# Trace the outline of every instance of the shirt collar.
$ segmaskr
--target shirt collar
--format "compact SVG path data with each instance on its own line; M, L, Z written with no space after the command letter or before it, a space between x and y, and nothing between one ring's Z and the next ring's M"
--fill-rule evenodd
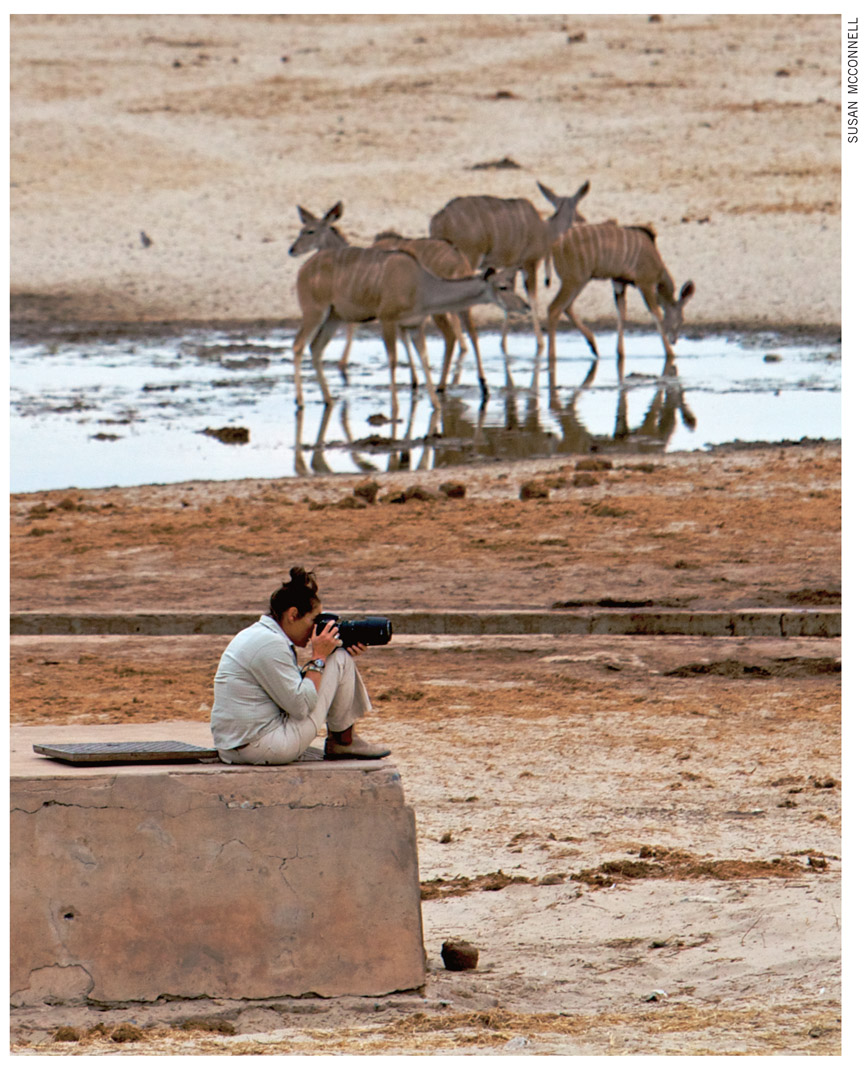
M260 618L259 622L274 632L276 632L283 636L292 650L293 654L297 656L294 644L277 621L269 614L263 614Z

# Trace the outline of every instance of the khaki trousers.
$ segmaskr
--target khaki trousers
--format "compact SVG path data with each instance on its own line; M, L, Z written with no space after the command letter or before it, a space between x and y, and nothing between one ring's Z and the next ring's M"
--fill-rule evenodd
M327 658L314 708L307 718L297 721L284 714L275 725L241 748L218 751L220 759L225 763L257 765L274 765L287 764L297 759L313 742L324 723L330 732L340 732L349 728L371 708L370 699L353 658L343 648L339 648Z

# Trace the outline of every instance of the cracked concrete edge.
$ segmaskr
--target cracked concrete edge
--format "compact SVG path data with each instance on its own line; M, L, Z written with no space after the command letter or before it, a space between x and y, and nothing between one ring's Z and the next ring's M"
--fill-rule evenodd
M376 613L391 620L395 635L532 635L541 634L680 635L735 637L841 637L841 609L752 609L700 611L643 608L620 610L605 609L559 610L402 611ZM259 612L165 612L109 613L21 612L10 614L11 636L56 635L192 636L197 635L231 636L261 617ZM344 613L344 619L365 618L365 613Z

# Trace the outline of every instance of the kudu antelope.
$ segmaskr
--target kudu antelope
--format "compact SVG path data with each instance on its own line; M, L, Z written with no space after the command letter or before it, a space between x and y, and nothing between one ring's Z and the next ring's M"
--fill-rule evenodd
M578 203L586 194L590 186L587 180L573 196L561 197L539 182L539 190L555 208L555 213L545 220L529 200L522 198L507 199L491 196L464 196L453 199L431 218L429 229L430 237L449 241L466 256L472 268L520 269L531 308L533 327L537 342L537 355L541 354L544 344L537 307L537 280L539 264L548 257L556 240L576 222L584 220L576 209ZM506 328L504 324L502 340L504 352Z
M296 257L320 250L336 250L349 246L349 242L334 224L343 214L343 203L339 201L320 218L299 205L297 209L302 222L302 229L288 251L289 257ZM340 363L341 374L346 382L346 368L351 347L354 326L348 325L346 332L346 340ZM406 349L412 375L413 386L416 385L415 371L408 345L404 337L404 345Z
M400 329L408 331L421 361L432 403L438 411L439 405L430 371L422 324L429 315L463 311L475 304L496 303L506 310L526 306L514 292L514 274L487 272L483 275L447 280L438 277L426 269L407 251L347 246L338 249L319 251L303 265L298 275L297 288L303 319L293 345L295 368L296 408L302 408L301 360L304 348L309 340L314 367L326 402L333 401L322 367L321 358L324 348L341 325L378 320L389 359L393 415L397 410L396 385L396 339Z
M569 229L554 245L552 251L553 263L561 284L548 309L548 343L549 385L552 393L555 387L556 345L556 329L559 318L565 312L587 341L596 358L598 352L593 334L574 314L572 306L583 289L591 279L612 280L618 320L617 359L621 377L624 357L623 335L626 312L626 287L632 284L639 290L662 338L667 366L675 359L672 344L676 343L683 321L683 307L696 290L693 282L687 280L676 297L674 283L657 249L655 229L648 225L625 227L609 222L597 224L578 224Z
M427 269L439 277L447 278L469 277L473 272L465 257L448 242L424 238L409 240L392 231L377 234L373 246L383 249L408 250ZM344 212L342 202L337 202L321 219L301 206L297 207L303 228L289 250L289 255L294 257L318 250L338 250L350 246L347 240L335 225ZM469 310L459 315L434 314L433 318L444 338L445 350L439 389L444 389L455 342L460 341L462 352L465 348L460 331L462 326L470 338L475 352L480 385L483 395L488 394L480 355L477 333ZM338 367L345 382L348 381L347 368L355 325L349 324L346 330L346 341ZM413 388L418 385L409 343L405 333L400 331L409 364Z
M373 246L385 249L404 250L415 256L426 269L440 278L453 279L472 276L473 269L464 255L450 242L427 237L417 238L406 238L391 230L380 232L374 239ZM461 341L461 329L465 332L472 345L477 365L478 380L483 397L487 397L488 390L481 358L477 331L469 308L464 312L434 315L433 319L443 336L445 349L438 391L444 391L454 351L455 344Z

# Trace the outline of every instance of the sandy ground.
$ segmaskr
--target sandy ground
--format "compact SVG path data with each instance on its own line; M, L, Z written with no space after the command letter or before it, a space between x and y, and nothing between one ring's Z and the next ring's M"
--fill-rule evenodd
M589 217L655 222L673 276L698 284L687 318L695 326L840 329L839 17L835 16L491 16L253 17L249 16L15 16L12 21L12 324L34 335L101 322L293 320L297 315L288 245L297 231L296 203L317 211L343 198L347 236L364 243L385 226L423 235L431 214L455 194L478 192L540 199L536 178L565 193L590 178ZM417 818L429 978L424 993L334 1002L177 1002L96 1012L83 1009L16 1010L11 1034L18 1054L836 1054L840 1052L840 641L631 638L418 639L399 636L364 660L375 709L368 731L391 744ZM347 608L535 606L642 602L689 608L837 606L840 600L840 446L820 444L612 459L612 469L575 470L575 459L441 471L430 479L385 477L373 505L354 497L357 476L45 492L12 498L12 610L256 610L298 554L299 528L331 605ZM13 638L11 721L15 724L196 722L206 740L211 679L224 639ZM438 947L458 935L481 948L477 972L446 973ZM444 479L466 485L465 498L381 501L418 483L432 495ZM598 320L611 315L608 287L592 284L581 313ZM520 499L526 481L542 482L548 498ZM121 1021L132 1022L142 1041L115 1041ZM52 1041L62 1023L77 1028L77 1042ZM520 169L473 168L509 157Z

